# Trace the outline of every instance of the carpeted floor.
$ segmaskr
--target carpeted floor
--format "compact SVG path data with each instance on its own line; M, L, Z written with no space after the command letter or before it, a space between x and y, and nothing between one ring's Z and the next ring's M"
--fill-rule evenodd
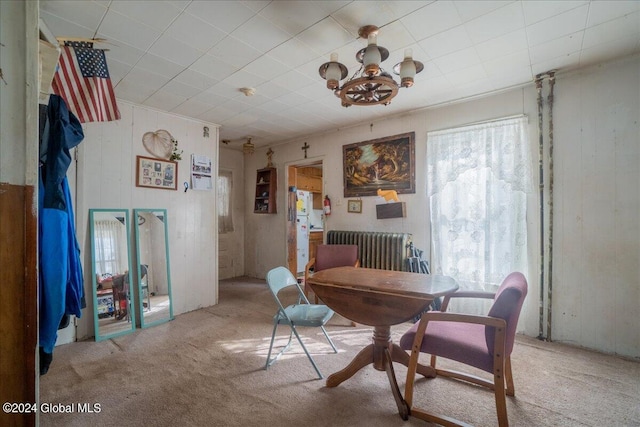
M40 425L45 426L291 426L426 426L430 424L414 418L404 421L399 417L386 375L368 366L336 388L326 388L323 380L318 380L301 347L296 344L268 370L263 370L268 349L275 306L264 281L246 278L221 281L218 305L177 316L174 321L103 342L85 341L57 347L49 373L40 378L40 401L50 413L39 413ZM519 336L512 356L516 398L506 398L511 426L640 426L640 362ZM427 407L477 426L497 426L493 393L478 387L443 378L417 380L414 402L417 407ZM352 327L346 319L334 315L327 330L340 352L335 355L318 330L303 329L305 343L325 376L345 367L360 349L371 342L372 328L362 326ZM394 364L400 388L404 392L406 367ZM289 335L283 326L278 332L277 344L283 345ZM392 327L393 338L398 338L410 325ZM94 412L90 413L80 404L88 404ZM443 367L455 365L442 360Z

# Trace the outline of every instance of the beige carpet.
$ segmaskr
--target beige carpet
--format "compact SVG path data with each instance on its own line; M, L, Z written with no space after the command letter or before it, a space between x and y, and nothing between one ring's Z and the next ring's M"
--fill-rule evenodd
M268 348L275 306L264 282L256 279L242 278L220 282L220 304L178 316L174 321L103 342L87 341L56 347L50 372L40 379L40 402L50 404L64 404L72 413L40 413L40 425L47 426L347 426L425 426L430 424L414 418L404 421L399 417L386 375L369 366L336 388L326 388L323 380L318 380L300 346L296 345L268 370L263 369ZM519 336L512 358L517 397L507 399L511 426L640 426L640 363L554 343L547 343ZM417 381L415 405L433 409L477 426L497 425L492 391L443 378ZM352 327L345 319L335 316L327 328L340 353L334 354L319 331L306 329L304 340L325 376L345 367L359 350L370 342L372 329L364 326ZM79 413L77 403L100 404L100 413ZM395 363L396 375L404 393L406 368ZM283 345L288 335L284 327L279 330L277 343ZM393 336L397 339L409 324L393 327Z

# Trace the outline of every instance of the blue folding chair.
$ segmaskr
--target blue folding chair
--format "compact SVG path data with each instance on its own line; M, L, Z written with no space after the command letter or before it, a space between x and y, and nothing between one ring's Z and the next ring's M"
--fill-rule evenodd
M297 330L297 326L310 327L319 327L322 331L336 354L337 349L325 330L324 326L334 314L333 310L325 305L315 304L310 304L307 298L298 283L296 279L288 269L284 267L276 267L268 272L266 279L270 290L278 306L278 310L274 317L274 326L268 355L265 370L275 362L290 346L292 342L292 338L294 334L310 361L321 380L323 377L315 362L302 341ZM271 358L271 354L273 347L276 331L279 324L286 324L290 326L291 331L288 343L275 357ZM297 303L284 307L278 296L280 291L291 286L296 286L298 293L298 299Z

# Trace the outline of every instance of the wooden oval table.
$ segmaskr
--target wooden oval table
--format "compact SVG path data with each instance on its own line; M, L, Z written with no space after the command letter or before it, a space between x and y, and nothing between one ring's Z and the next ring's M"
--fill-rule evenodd
M393 368L393 360L408 367L409 355L391 340L390 326L408 321L424 311L434 299L457 290L458 286L455 280L449 276L428 275L416 273L353 267L337 267L316 272L308 279L308 283L322 302L344 317L355 322L374 327L373 343L362 349L345 368L329 376L326 382L327 387L335 387L352 376L363 367L372 364L376 370L386 371L400 415L404 420L408 419L409 409L400 392ZM418 365L418 372L425 376L434 377L435 373L431 367L426 365Z

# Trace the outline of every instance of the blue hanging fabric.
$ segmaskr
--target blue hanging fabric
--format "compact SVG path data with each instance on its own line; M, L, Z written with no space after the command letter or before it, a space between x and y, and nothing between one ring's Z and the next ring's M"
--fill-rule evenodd
M71 161L70 149L76 146L83 140L84 136L80 122L68 109L63 99L56 95L51 95L48 107L47 122L43 129L40 153L41 164L39 176L39 270L40 274L39 297L39 343L42 351L48 355L52 354L57 338L57 331L64 314L73 314L81 318L82 310L86 305L79 245L76 238L73 208L66 173ZM43 367L41 362L41 374L46 373L48 366Z

